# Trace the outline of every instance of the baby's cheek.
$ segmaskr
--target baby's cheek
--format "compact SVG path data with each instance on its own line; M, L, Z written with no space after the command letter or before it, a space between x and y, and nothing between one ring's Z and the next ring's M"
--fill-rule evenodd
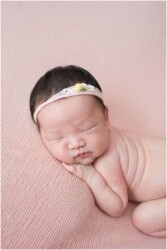
M108 144L107 140L104 138L97 136L95 136L92 141L92 146L95 151L99 154L102 155L100 154L104 153L107 148Z
M60 146L59 148L58 146L53 144L53 146L52 144L49 148L48 146L48 149L55 159L59 160L60 162L63 157L63 155L64 155L62 150Z

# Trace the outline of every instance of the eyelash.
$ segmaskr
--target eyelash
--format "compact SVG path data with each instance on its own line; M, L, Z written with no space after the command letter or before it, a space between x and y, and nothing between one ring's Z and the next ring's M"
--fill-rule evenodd
M54 140L59 141L63 139L63 137L61 137Z
M96 124L91 127L87 129L81 130L81 132L86 132L91 130L97 126Z

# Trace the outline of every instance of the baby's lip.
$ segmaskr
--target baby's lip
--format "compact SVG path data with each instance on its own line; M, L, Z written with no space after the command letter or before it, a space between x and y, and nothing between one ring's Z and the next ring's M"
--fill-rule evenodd
M76 157L77 158L84 158L88 157L91 153L92 152L81 152L83 153L79 153Z
M81 147L80 149L76 149L72 152L72 156L75 158L84 158L88 156L91 152L89 151L84 151Z

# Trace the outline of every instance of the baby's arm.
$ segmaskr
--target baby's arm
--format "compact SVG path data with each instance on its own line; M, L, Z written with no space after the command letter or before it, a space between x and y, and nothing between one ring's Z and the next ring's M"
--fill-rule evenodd
M117 193L116 191L112 189L111 185L109 186L102 175L91 165L86 166L81 164L70 165L63 163L62 163L65 168L70 172L76 176L80 178L87 183L93 194L97 204L101 209L109 215L113 217L117 217L121 215L127 204L127 197L125 203L125 197L122 199L119 195L120 192ZM121 185L120 181L119 183L118 181L118 185ZM119 188L116 189L119 190Z

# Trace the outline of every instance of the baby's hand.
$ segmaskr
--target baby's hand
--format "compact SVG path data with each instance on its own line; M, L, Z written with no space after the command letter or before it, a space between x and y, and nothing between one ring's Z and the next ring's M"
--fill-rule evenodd
M67 170L74 175L78 177L87 183L89 182L91 175L91 171L92 173L91 169L93 168L93 165L92 164L88 165L76 164L70 164L64 163L62 162L63 167Z

